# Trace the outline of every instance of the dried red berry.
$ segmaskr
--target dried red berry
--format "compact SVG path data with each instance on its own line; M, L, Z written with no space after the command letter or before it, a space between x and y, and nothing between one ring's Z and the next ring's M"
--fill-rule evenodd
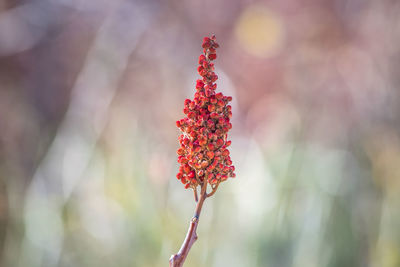
M223 141L222 139L218 139L216 143L218 147L222 146L224 142Z
M208 111L211 112L213 112L215 110L215 106L213 105L209 105L208 107Z
M205 55L200 55L199 58L199 64L202 65L202 64L206 59Z
M203 162L202 160L201 167L201 168L205 169L208 165L208 161L204 160Z
M217 57L217 55L215 54L212 54L208 55L208 58L211 60L215 60Z
M177 151L178 156L179 155L183 155L185 152L183 148L179 148Z
M187 176L190 178L194 178L195 177L195 173L196 172L193 171L189 172Z
M223 98L223 94L222 93L218 93L214 96L218 99L222 99Z
M215 148L214 144L210 143L209 143L207 147L209 149L207 150L213 151Z
M199 89L203 88L204 84L205 83L201 80L197 80L196 87L196 89L201 90Z
M203 145L207 144L207 139L202 139L200 140L199 141L199 145L201 146L205 146Z
M186 174L190 172L191 169L189 165L187 164L186 163L183 167L183 170Z

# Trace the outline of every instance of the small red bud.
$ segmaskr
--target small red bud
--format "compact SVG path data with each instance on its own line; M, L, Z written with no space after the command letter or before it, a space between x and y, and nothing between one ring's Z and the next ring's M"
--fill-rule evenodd
M185 172L186 174L190 172L191 169L189 165L187 164L186 163L183 167L184 174Z
M208 51L205 49L207 49L212 45L208 42L204 42L206 43L203 43L202 47L204 48L204 52Z
M206 59L205 55L200 55L199 58L199 64L202 64Z
M218 164L219 158L216 157L214 160L214 163L213 161L212 165L214 169Z
M208 150L212 151L216 148L215 147L212 143L209 143L207 147L208 149Z
M225 149L222 153L223 156L225 157L229 156L230 153L229 150Z
M211 113L210 116L211 119L215 119L220 116L216 113Z
M222 139L218 139L216 143L218 147L223 145L224 141Z
M202 168L206 168L208 165L208 163L205 159L203 162L202 160L201 167Z
M215 54L209 54L208 57L210 60L215 60L217 57L217 55Z
M184 145L188 145L189 141L189 140L190 139L187 138L183 139L183 143Z
M179 162L177 163L183 163L183 159L184 157L183 156L179 156L177 161Z
M177 151L178 156L179 155L183 155L185 152L183 148L179 148Z
M197 80L196 84L196 88L199 89L203 88L204 84L205 83L201 80Z
M201 139L200 141L199 139L199 144L200 146L204 146L207 142L207 140L205 139Z
M194 178L195 177L195 173L196 172L193 171L189 172L188 177L189 178Z

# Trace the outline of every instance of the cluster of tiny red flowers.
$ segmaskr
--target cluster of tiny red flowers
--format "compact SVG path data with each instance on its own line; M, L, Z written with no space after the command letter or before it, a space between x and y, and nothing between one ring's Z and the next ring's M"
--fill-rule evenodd
M212 185L216 185L221 182L226 180L230 177L235 177L235 168L232 164L228 148L232 141L227 141L227 133L233 127L229 119L232 117L231 106L227 104L232 100L232 97L215 92L216 86L215 81L219 78L214 72L214 65L211 61L216 59L216 50L219 46L214 35L211 38L205 37L203 42L204 54L199 57L199 62L198 73L203 77L196 82L196 92L193 100L185 99L183 112L188 116L176 122L177 126L182 132L179 138L179 142L181 146L177 151L178 157L178 161L181 165L178 172L177 177L185 186L185 188L196 188L196 186L201 185L206 181Z

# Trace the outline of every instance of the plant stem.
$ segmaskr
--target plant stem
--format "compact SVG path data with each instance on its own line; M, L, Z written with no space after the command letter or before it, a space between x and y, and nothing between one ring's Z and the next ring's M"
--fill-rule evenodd
M206 190L207 186L207 182L204 182L201 188L200 197L197 203L194 216L191 221L189 227L187 234L179 251L177 254L172 255L169 261L169 267L179 267L183 266L183 264L188 254L190 249L198 237L196 232L201 211L203 203L207 196Z
M216 184L216 185L212 187L212 192L209 193L205 196L207 197L211 197L216 191L218 187L219 183Z
M195 202L197 203L198 201L197 187L194 187L193 189Z

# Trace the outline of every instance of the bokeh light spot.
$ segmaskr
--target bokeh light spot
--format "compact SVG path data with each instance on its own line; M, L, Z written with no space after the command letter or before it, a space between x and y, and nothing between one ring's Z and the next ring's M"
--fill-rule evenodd
M269 57L274 55L278 52L282 45L283 35L283 26L281 21L277 14L273 12L264 6L260 5L253 5L244 10L239 18L235 28L235 33L236 37L243 48L245 50L252 55L259 57Z

